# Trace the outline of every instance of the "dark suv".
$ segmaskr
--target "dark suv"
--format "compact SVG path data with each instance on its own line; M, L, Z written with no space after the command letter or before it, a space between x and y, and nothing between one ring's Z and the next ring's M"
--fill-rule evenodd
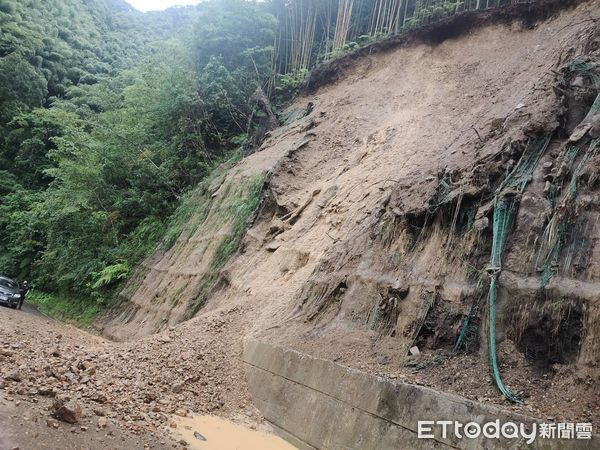
M0 303L11 307L15 310L20 303L21 297L19 284L15 281L11 279L4 277L0 276Z

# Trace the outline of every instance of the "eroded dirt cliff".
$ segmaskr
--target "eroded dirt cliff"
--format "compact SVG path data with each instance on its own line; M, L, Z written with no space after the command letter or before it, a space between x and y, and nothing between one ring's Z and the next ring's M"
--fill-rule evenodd
M413 38L395 47L375 47L335 69L335 84L324 84L289 107L285 124L268 135L259 150L234 165L224 178L198 191L209 204L197 211L173 247L150 258L127 293L124 308L101 324L107 334L120 339L131 339L162 330L178 343L179 339L215 346L226 363L233 392L244 392L240 352L245 336L256 336L369 371L454 392L475 399L509 405L497 391L489 374L487 355L489 282L497 274L496 332L500 369L506 384L526 401L512 407L533 415L598 422L600 260L598 116L595 112L600 43L597 0L545 16L501 17L432 43ZM222 238L235 230L234 216L223 211L250 198L252 180L264 180L261 203L238 251L223 268L215 264ZM491 260L499 200L513 207L500 269ZM181 372L186 395L195 391L196 376ZM194 408L228 408L227 404L197 401ZM197 316L175 330L167 330L199 309Z

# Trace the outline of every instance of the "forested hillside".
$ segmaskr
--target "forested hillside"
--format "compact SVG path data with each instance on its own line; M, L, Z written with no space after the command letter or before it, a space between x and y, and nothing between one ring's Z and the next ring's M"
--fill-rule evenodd
M452 2L443 0L307 0L255 2L240 0L219 0L142 15L122 0L0 0L0 273L21 279L32 278L37 292L56 293L62 298L91 299L94 312L106 304L140 261L159 244L168 249L181 231L181 218L187 214L189 191L222 161L249 150L254 123L265 114L250 101L258 87L276 104L291 97L309 68L378 39L468 9L506 5L510 0Z
M188 188L196 184L224 155L241 143L247 126L248 98L269 72L276 19L244 1L207 5L201 9L177 8L161 13L142 14L130 8L125 2L109 0L56 0L52 1L0 2L0 86L2 102L0 109L0 272L19 278L33 278L38 290L105 300L117 282L127 277L133 265L153 249L165 231L169 218ZM203 21L194 20L202 13Z

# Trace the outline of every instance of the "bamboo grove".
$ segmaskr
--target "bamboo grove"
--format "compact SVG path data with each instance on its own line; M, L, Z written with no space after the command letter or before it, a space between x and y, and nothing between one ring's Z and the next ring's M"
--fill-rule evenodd
M416 26L433 22L440 19L466 10L492 8L509 4L528 2L523 0L464 0L460 1L446 0L273 0L271 7L280 24L275 44L274 71L281 74L296 73L304 73L316 63L333 58L344 52L389 35L398 33Z

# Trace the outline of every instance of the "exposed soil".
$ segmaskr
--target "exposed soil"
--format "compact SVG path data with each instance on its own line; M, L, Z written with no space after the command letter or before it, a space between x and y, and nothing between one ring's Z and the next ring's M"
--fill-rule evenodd
M244 389L244 383L236 356L230 353L226 327L242 311L229 311L226 319L220 313L195 324L193 333L186 326L133 343L118 344L47 318L28 308L22 311L0 308L0 416L3 425L0 429L0 448L40 449L73 448L183 448L188 446L171 437L176 417L195 413L218 414L255 428L260 425L260 415L254 410ZM69 398L82 408L81 418L74 425L53 417L53 403L59 398Z
M554 160L573 128L561 129L561 97L554 92L562 67L576 56L597 52L596 3L589 3L531 28L531 24L493 25L438 45L416 44L407 48L354 60L344 73L343 82L322 87L310 100L315 106L307 145L281 163L281 169L274 171L270 186L277 203L276 210L293 211L310 198L315 198L294 224L279 225L277 211L269 229L280 229L274 239L264 227L265 253L249 250L230 265L231 287L214 300L220 304L224 296L261 297L263 314L255 321L267 329L256 334L302 351L376 373L498 404L541 418L600 422L597 330L600 275L594 262L598 257L598 217L597 186L581 217L588 215L588 258L578 270L558 274L544 291L531 257L537 233L543 234L545 205L543 165ZM477 281L472 272L488 265L491 249L491 226L484 226L481 233L467 233L469 217L485 220L486 203L512 163L518 159L524 143L551 132L553 138L521 201L521 209L507 246L500 289L498 339L501 371L507 384L526 398L523 406L511 405L499 395L488 372L485 311L477 317L479 330L464 356L449 358L461 324L477 292ZM578 300L573 294L584 296L585 314L566 309L554 318L531 307L540 296L549 304L567 298ZM437 297L423 324L419 324L424 297ZM456 188L442 201L437 190L445 178ZM453 233L451 223L460 194L464 216L458 215ZM407 357L409 344L416 344L423 353L418 357ZM527 317L523 335L516 321L521 315ZM518 316L513 305L523 306L525 312ZM384 315L373 324L373 312Z

